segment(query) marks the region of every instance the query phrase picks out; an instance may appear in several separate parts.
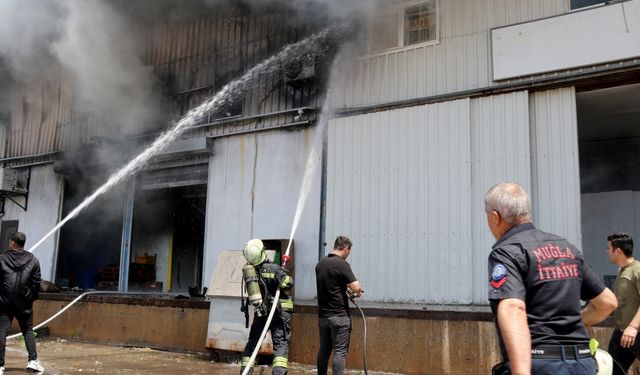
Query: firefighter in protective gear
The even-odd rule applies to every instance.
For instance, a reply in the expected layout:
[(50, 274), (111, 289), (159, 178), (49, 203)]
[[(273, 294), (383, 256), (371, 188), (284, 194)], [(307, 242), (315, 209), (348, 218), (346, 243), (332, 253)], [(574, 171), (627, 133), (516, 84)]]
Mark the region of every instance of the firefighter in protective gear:
[[(277, 375), (283, 375), (288, 373), (288, 356), (290, 336), (291, 315), (293, 311), (293, 302), (286, 292), (293, 287), (293, 279), (288, 275), (288, 271), (284, 268), (271, 262), (267, 257), (265, 248), (261, 240), (252, 239), (244, 247), (243, 254), (248, 263), (255, 268), (262, 295), (262, 307), (254, 307), (254, 318), (250, 329), (249, 338), (242, 355), (241, 374), (248, 364), (266, 323), (269, 311), (273, 303), (277, 303), (277, 309), (269, 327), (273, 344), (273, 355), (272, 374)], [(277, 289), (281, 291), (279, 301), (273, 301)], [(249, 370), (248, 374), (253, 374), (253, 369)]]

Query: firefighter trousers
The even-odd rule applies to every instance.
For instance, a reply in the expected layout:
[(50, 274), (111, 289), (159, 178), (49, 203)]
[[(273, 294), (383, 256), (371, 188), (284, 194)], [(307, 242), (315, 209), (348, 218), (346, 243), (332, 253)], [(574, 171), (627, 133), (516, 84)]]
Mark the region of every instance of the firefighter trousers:
[[(272, 374), (277, 375), (286, 375), (288, 371), (288, 360), (289, 344), (291, 333), (290, 325), (291, 323), (291, 312), (287, 311), (277, 311), (274, 315), (269, 328), (273, 344), (273, 353)], [(258, 317), (254, 315), (254, 319), (251, 327), (248, 341), (243, 352), (242, 359), (241, 374), (249, 362), (249, 360), (256, 346), (267, 320), (267, 316)], [(248, 374), (253, 374), (253, 369), (249, 370)]]

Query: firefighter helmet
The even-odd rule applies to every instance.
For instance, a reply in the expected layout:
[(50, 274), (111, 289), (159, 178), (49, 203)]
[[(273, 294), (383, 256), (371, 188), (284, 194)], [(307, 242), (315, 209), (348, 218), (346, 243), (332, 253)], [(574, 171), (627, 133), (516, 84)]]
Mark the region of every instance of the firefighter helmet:
[(613, 360), (610, 354), (603, 350), (597, 349), (595, 354), (595, 358), (597, 362), (598, 368), (597, 375), (611, 375), (613, 372)]
[(244, 246), (243, 254), (248, 263), (254, 266), (261, 264), (266, 258), (266, 252), (263, 244), (261, 240), (257, 239), (252, 239), (246, 243), (245, 248)]

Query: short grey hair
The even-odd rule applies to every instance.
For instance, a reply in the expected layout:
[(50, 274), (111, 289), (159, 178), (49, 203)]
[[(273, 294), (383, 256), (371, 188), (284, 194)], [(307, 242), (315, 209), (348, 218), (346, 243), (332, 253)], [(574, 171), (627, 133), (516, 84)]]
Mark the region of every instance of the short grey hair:
[(531, 204), (526, 190), (520, 185), (516, 183), (509, 183), (505, 182), (493, 186), (489, 189), (484, 198), (486, 212), (497, 211), (504, 220), (509, 224), (516, 224), (530, 220)]

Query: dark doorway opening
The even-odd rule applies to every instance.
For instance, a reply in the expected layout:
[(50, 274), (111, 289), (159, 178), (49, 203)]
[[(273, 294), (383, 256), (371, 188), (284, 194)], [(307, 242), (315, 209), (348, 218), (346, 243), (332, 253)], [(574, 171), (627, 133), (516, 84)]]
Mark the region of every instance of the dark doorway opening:
[[(97, 199), (75, 218), (61, 228), (59, 244), (56, 278), (56, 284), (62, 287), (89, 289), (117, 289), (118, 283), (118, 268), (121, 250), (123, 207), (125, 200), (125, 188), (121, 185)], [(79, 175), (65, 181), (63, 209), (62, 216), (64, 217), (75, 208), (88, 196), (107, 180), (107, 175)]]
[(206, 201), (206, 185), (195, 185), (176, 188), (141, 189), (136, 192), (133, 219), (133, 230), (129, 285), (129, 290), (154, 290), (177, 293), (189, 293), (189, 287), (201, 292), (202, 286), (202, 278)]
[(582, 246), (587, 260), (597, 273), (604, 277), (606, 283), (614, 280), (618, 267), (610, 263), (606, 253), (606, 236), (614, 232), (627, 232), (637, 239), (640, 234), (640, 170), (639, 166), (640, 154), (640, 84), (637, 83), (579, 92), (576, 95), (581, 193)]
[(11, 220), (9, 221), (3, 221), (0, 232), (0, 254), (5, 253), (9, 249), (8, 245), (9, 239), (12, 235), (18, 231), (18, 226), (19, 222), (16, 220)]

